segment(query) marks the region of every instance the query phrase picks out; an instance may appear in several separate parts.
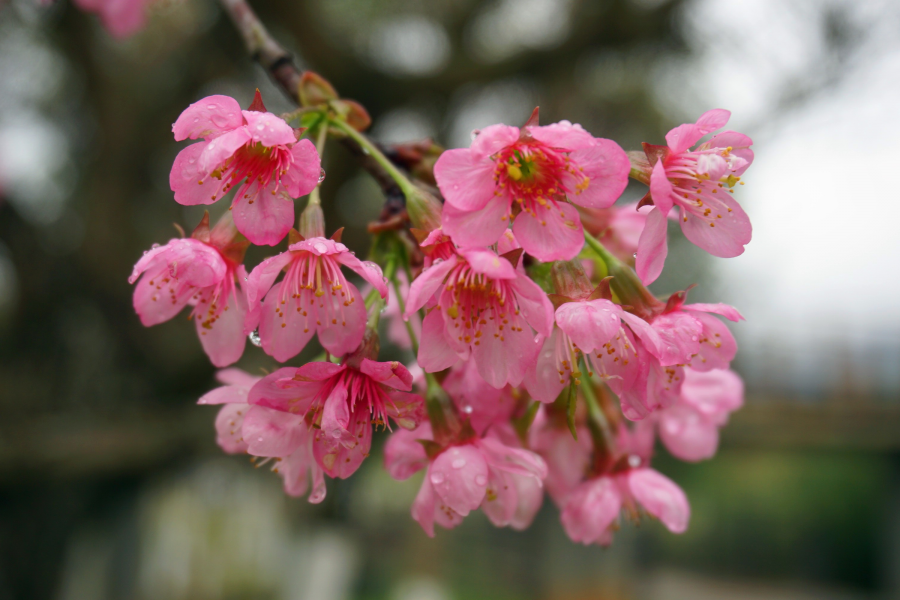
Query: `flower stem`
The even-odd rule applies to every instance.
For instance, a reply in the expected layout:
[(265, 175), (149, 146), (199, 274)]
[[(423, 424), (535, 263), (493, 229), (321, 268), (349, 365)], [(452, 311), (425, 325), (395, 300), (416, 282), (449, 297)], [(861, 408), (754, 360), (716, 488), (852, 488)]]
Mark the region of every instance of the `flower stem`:
[[(324, 155), (325, 142), (327, 138), (328, 123), (323, 119), (319, 126), (316, 141), (316, 147), (320, 160)], [(308, 201), (308, 205), (320, 205), (321, 201), (320, 194), (321, 182), (319, 182), (309, 195)]]
[(415, 191), (413, 184), (408, 179), (380, 150), (369, 138), (352, 127), (347, 122), (337, 119), (331, 119), (330, 124), (340, 130), (357, 143), (363, 150), (367, 154), (371, 156), (396, 183), (408, 199)]
[(587, 244), (603, 261), (606, 265), (608, 274), (614, 278), (610, 282), (611, 289), (623, 303), (631, 306), (635, 313), (643, 318), (649, 317), (656, 311), (662, 308), (663, 304), (646, 288), (632, 269), (623, 263), (606, 249), (600, 242), (585, 230), (584, 237)]
[(613, 431), (603, 411), (599, 405), (592, 382), (589, 377), (581, 387), (588, 407), (588, 425), (595, 448), (596, 459), (602, 465), (611, 461), (615, 454)]

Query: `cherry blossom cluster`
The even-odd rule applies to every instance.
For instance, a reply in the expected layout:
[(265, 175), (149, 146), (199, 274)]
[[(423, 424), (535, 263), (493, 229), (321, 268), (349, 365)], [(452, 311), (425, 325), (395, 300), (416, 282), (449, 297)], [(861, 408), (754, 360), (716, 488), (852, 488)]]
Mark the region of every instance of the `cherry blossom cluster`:
[[(730, 113), (715, 109), (668, 133), (665, 146), (645, 145), (643, 151), (626, 153), (619, 145), (566, 121), (540, 126), (537, 110), (523, 127), (496, 124), (473, 133), (471, 147), (443, 151), (425, 169), (393, 164), (328, 100), (300, 112), (306, 128), (290, 125), (297, 115), (271, 115), (258, 97), (246, 111), (228, 96), (209, 96), (188, 107), (172, 126), (175, 141), (192, 140), (176, 157), (169, 178), (175, 201), (183, 205), (229, 203), (223, 217), (212, 227), (207, 214), (191, 234), (145, 252), (133, 269), (134, 308), (145, 326), (168, 321), (188, 305), (201, 343), (223, 383), (198, 401), (222, 406), (215, 422), (218, 443), (225, 452), (250, 455), (282, 476), (285, 492), (320, 503), (326, 496), (326, 478), (349, 478), (370, 454), (374, 435), (387, 435), (383, 464), (398, 481), (425, 471), (410, 513), (428, 535), (460, 524), (469, 513), (480, 508), (496, 527), (528, 528), (547, 494), (558, 507), (563, 528), (574, 542), (609, 544), (622, 519), (656, 518), (674, 533), (686, 531), (690, 515), (688, 500), (678, 485), (651, 467), (656, 439), (679, 460), (698, 461), (715, 455), (721, 427), (743, 402), (743, 382), (729, 367), (738, 347), (724, 320), (741, 321), (741, 313), (729, 305), (688, 303), (686, 290), (658, 300), (646, 287), (664, 268), (668, 222), (676, 220), (689, 241), (718, 257), (738, 256), (750, 238), (750, 223), (732, 194), (753, 159), (750, 138), (729, 130), (700, 141), (725, 126)], [(320, 196), (321, 154), (328, 136), (348, 138), (376, 159), (404, 192), (407, 205), (401, 219), (377, 224), (371, 262), (358, 259), (341, 241), (340, 230), (327, 237)], [(272, 359), (273, 369), (256, 377), (230, 366), (241, 358), (248, 338)], [(406, 350), (411, 364), (380, 360), (379, 324), (392, 344)], [(243, 264), (250, 244), (283, 248), (251, 269)], [(637, 204), (616, 205), (631, 178), (650, 186)], [(311, 344), (322, 351), (317, 359), (299, 366), (283, 366)], [(308, 194), (306, 207), (295, 222), (294, 201)], [(320, 77), (315, 84), (333, 93)]]

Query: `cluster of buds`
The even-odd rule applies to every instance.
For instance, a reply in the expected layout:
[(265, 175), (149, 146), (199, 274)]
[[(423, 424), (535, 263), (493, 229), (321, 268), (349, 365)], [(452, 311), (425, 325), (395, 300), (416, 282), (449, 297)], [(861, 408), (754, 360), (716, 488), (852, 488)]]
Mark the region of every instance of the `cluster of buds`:
[[(622, 518), (656, 517), (675, 534), (686, 530), (691, 510), (682, 489), (650, 466), (657, 437), (673, 456), (689, 461), (705, 460), (717, 452), (719, 429), (743, 402), (743, 383), (729, 368), (738, 346), (723, 320), (740, 321), (741, 314), (729, 305), (688, 303), (686, 290), (658, 300), (646, 287), (663, 269), (669, 213), (678, 206), (677, 219), (689, 240), (719, 257), (739, 254), (750, 237), (750, 224), (731, 193), (753, 158), (748, 137), (729, 131), (689, 149), (728, 120), (728, 111), (715, 110), (668, 133), (667, 144), (632, 154), (568, 121), (540, 126), (537, 109), (523, 128), (497, 124), (475, 132), (470, 148), (447, 150), (410, 175), (394, 164), (334, 107), (339, 100), (329, 85), (329, 99), (305, 105), (310, 129), (295, 129), (283, 118), (266, 112), (260, 98), (243, 111), (231, 97), (211, 96), (188, 107), (172, 127), (176, 140), (201, 139), (178, 154), (169, 180), (177, 203), (210, 204), (233, 192), (231, 207), (211, 230), (206, 216), (191, 236), (152, 249), (134, 266), (134, 306), (145, 326), (168, 320), (188, 304), (206, 353), (217, 367), (227, 367), (241, 358), (247, 337), (280, 364), (293, 358), (317, 337), (321, 359), (255, 377), (231, 367), (218, 372), (223, 385), (202, 396), (200, 404), (223, 404), (214, 426), (223, 451), (249, 454), (282, 476), (286, 493), (320, 502), (326, 495), (326, 478), (349, 478), (369, 454), (375, 432), (390, 430), (384, 453), (385, 468), (398, 480), (426, 471), (411, 514), (427, 533), (458, 525), (469, 512), (480, 508), (496, 526), (528, 527), (547, 493), (560, 510), (562, 526), (573, 542), (609, 544)], [(327, 135), (348, 136), (382, 164), (406, 196), (405, 224), (378, 230), (373, 262), (359, 260), (341, 241), (340, 230), (328, 237), (319, 198), (320, 156)], [(389, 339), (408, 350), (416, 365), (378, 361), (380, 320), (386, 320)], [(242, 261), (248, 244), (276, 246), (288, 238), (287, 249), (246, 271)], [(651, 189), (638, 206), (614, 206), (632, 177)], [(294, 198), (311, 196), (294, 230)], [(347, 269), (368, 283), (362, 292), (347, 277)]]

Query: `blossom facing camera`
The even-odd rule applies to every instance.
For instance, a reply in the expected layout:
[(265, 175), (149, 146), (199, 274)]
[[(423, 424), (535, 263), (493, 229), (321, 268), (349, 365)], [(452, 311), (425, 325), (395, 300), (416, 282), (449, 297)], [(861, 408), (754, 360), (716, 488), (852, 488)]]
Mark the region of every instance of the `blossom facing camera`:
[(170, 174), (170, 186), (178, 203), (185, 205), (212, 204), (236, 188), (231, 207), (236, 228), (255, 245), (276, 245), (286, 236), (294, 221), (293, 200), (311, 192), (317, 184), (321, 175), (320, 159), (313, 143), (307, 139), (298, 139), (299, 133), (278, 116), (265, 111), (259, 98), (253, 105), (263, 110), (242, 110), (235, 99), (215, 94), (189, 106), (178, 118), (172, 128), (176, 141), (203, 139), (183, 149), (176, 158)]
[(685, 124), (671, 130), (666, 136), (667, 146), (651, 146), (645, 143), (645, 152), (652, 168), (649, 174), (650, 196), (655, 208), (648, 214), (646, 225), (639, 239), (635, 270), (645, 285), (654, 282), (662, 271), (667, 253), (667, 216), (673, 207), (679, 207), (678, 221), (685, 236), (694, 244), (717, 257), (729, 258), (741, 255), (753, 236), (749, 218), (733, 197), (733, 189), (754, 159), (751, 137), (732, 131), (721, 132), (693, 150), (689, 149), (706, 135), (724, 127), (731, 114), (728, 110), (716, 109), (704, 113), (695, 124)]
[[(252, 330), (258, 324), (261, 344), (266, 353), (283, 362), (298, 354), (316, 333), (323, 347), (338, 357), (355, 350), (362, 341), (365, 329), (366, 313), (363, 299), (357, 287), (346, 279), (340, 267), (345, 266), (358, 274), (376, 289), (383, 298), (387, 297), (388, 289), (380, 267), (370, 261), (361, 261), (341, 243), (331, 239), (316, 237), (291, 244), (286, 252), (265, 260), (252, 271), (247, 284), (248, 294), (251, 309), (247, 329)], [(274, 282), (282, 271), (285, 277), (279, 282)]]
[(579, 125), (563, 121), (547, 126), (529, 124), (521, 128), (497, 124), (478, 131), (470, 147), (445, 151), (434, 166), (435, 177), (446, 202), (442, 220), (443, 229), (460, 247), (483, 247), (496, 243), (511, 222), (517, 239), (526, 252), (541, 261), (568, 260), (576, 256), (583, 246), (583, 231), (578, 211), (571, 203), (590, 208), (606, 208), (613, 204), (626, 187), (630, 168), (627, 155), (614, 141), (593, 137)]

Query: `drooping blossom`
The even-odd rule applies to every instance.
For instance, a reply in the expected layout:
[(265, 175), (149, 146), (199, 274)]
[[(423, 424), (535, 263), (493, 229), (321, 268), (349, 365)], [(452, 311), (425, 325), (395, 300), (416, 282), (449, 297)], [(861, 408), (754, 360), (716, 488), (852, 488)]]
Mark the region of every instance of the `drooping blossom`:
[(626, 187), (630, 166), (625, 152), (611, 140), (595, 138), (578, 125), (564, 121), (547, 126), (529, 124), (521, 128), (497, 124), (478, 131), (470, 147), (445, 151), (434, 166), (435, 177), (445, 200), (442, 218), (443, 229), (459, 245), (465, 247), (482, 247), (494, 244), (513, 220), (513, 231), (526, 252), (542, 261), (572, 259), (583, 247), (583, 231), (577, 209), (570, 202), (584, 207), (603, 208), (611, 206)]
[(679, 223), (684, 234), (691, 242), (715, 256), (726, 258), (740, 255), (751, 238), (752, 229), (748, 216), (732, 196), (734, 187), (753, 160), (752, 141), (748, 136), (732, 131), (719, 133), (695, 149), (690, 150), (702, 137), (725, 126), (730, 116), (728, 110), (716, 109), (704, 113), (695, 124), (685, 124), (672, 129), (666, 136), (667, 146), (644, 145), (652, 169), (649, 176), (650, 194), (654, 208), (649, 214), (638, 244), (635, 270), (646, 285), (652, 282), (661, 274), (667, 253), (667, 216), (673, 207), (679, 207)]
[(684, 493), (678, 485), (648, 465), (653, 441), (651, 428), (640, 422), (631, 432), (624, 427), (619, 430), (619, 450), (622, 455), (609, 470), (596, 475), (583, 482), (568, 495), (561, 512), (561, 521), (567, 534), (573, 541), (587, 545), (593, 544), (610, 545), (617, 520), (622, 512), (634, 522), (640, 518), (639, 508), (659, 520), (673, 533), (682, 533), (686, 531), (690, 516), (690, 507)]
[(425, 418), (421, 396), (407, 392), (412, 388), (412, 376), (404, 366), (396, 362), (379, 362), (357, 356), (341, 365), (326, 362), (311, 362), (299, 368), (282, 368), (264, 378), (249, 393), (249, 404), (278, 411), (284, 423), (260, 424), (258, 433), (247, 435), (253, 453), (254, 435), (258, 442), (274, 445), (268, 452), (278, 455), (294, 448), (300, 441), (297, 431), (302, 430), (313, 436), (312, 449), (316, 461), (329, 476), (343, 478), (350, 476), (368, 455), (371, 444), (372, 424), (388, 426), (388, 416), (402, 428), (413, 429)]
[(190, 238), (173, 239), (164, 246), (157, 246), (146, 252), (136, 264), (128, 281), (136, 284), (133, 296), (133, 305), (144, 326), (151, 326), (170, 320), (188, 305), (192, 306), (191, 315), (204, 350), (216, 367), (224, 367), (237, 361), (243, 353), (247, 332), (244, 328), (248, 307), (247, 299), (241, 284), (248, 277), (242, 262), (247, 243), (236, 240), (233, 226), (227, 216), (210, 232), (207, 215)]
[(576, 425), (577, 439), (573, 437), (565, 421), (565, 415), (550, 414), (547, 406), (541, 406), (529, 430), (529, 447), (544, 459), (548, 468), (548, 474), (544, 481), (547, 492), (556, 505), (561, 508), (569, 494), (583, 481), (591, 463), (591, 439), (586, 426), (580, 423)]
[(511, 262), (487, 249), (461, 249), (422, 272), (411, 285), (406, 305), (406, 316), (433, 301), (436, 305), (423, 320), (421, 342), (418, 355), (418, 363), (427, 373), (447, 369), (458, 361), (473, 358), (483, 379), (497, 389), (507, 384), (518, 385), (534, 363), (538, 347), (534, 339), (533, 330), (545, 335), (550, 335), (553, 315), (552, 307), (545, 292), (529, 278), (518, 272)]
[[(316, 333), (322, 346), (335, 356), (341, 356), (354, 350), (360, 345), (365, 331), (366, 313), (363, 299), (357, 287), (347, 280), (341, 270), (341, 265), (351, 269), (376, 288), (383, 298), (387, 296), (387, 286), (380, 267), (370, 261), (361, 261), (340, 242), (320, 237), (314, 237), (290, 245), (287, 251), (260, 263), (251, 273), (247, 285), (248, 295), (252, 313), (249, 320), (252, 325), (258, 324), (261, 344), (264, 350), (281, 363), (299, 353)], [(274, 281), (283, 270), (284, 277), (278, 284)]]
[[(326, 492), (323, 472), (315, 462), (312, 453), (312, 434), (305, 428), (297, 428), (293, 433), (296, 439), (296, 448), (286, 448), (281, 456), (276, 448), (264, 443), (269, 436), (260, 440), (260, 424), (284, 423), (285, 414), (265, 407), (251, 406), (248, 402), (249, 391), (262, 378), (252, 376), (238, 369), (224, 369), (217, 374), (217, 379), (225, 385), (208, 392), (197, 403), (204, 405), (223, 405), (216, 418), (217, 443), (228, 454), (247, 453), (257, 456), (274, 457), (272, 471), (282, 477), (284, 489), (288, 495), (298, 497), (304, 495), (312, 483), (312, 490), (308, 498), (310, 503), (319, 503), (324, 499)], [(285, 423), (288, 427), (294, 423)]]
[(458, 362), (450, 371), (442, 382), (443, 387), (454, 403), (458, 411), (467, 418), (474, 431), (481, 436), (492, 425), (508, 422), (517, 405), (512, 386), (508, 386), (498, 389), (487, 383), (480, 375), (475, 360)]
[(176, 141), (203, 139), (182, 150), (175, 159), (170, 175), (170, 185), (175, 194), (175, 200), (184, 205), (212, 204), (237, 187), (231, 208), (237, 229), (253, 243), (259, 245), (276, 245), (286, 236), (294, 221), (293, 200), (310, 192), (316, 186), (320, 176), (320, 159), (312, 142), (307, 139), (298, 139), (298, 133), (281, 118), (267, 112), (258, 97), (251, 110), (242, 110), (236, 100), (226, 96), (217, 95), (207, 97), (189, 106), (174, 123), (173, 130)]
[(130, 36), (144, 27), (147, 19), (146, 14), (147, 6), (156, 0), (74, 0), (75, 4), (83, 11), (97, 13), (106, 29), (115, 37), (120, 39)]
[[(429, 537), (434, 537), (434, 523), (448, 529), (455, 527), (473, 510), (481, 508), (495, 526), (501, 527), (508, 526), (520, 530), (529, 526), (541, 504), (542, 482), (547, 473), (546, 465), (538, 455), (525, 449), (508, 446), (492, 435), (482, 438), (476, 438), (443, 448), (431, 441), (432, 435), (430, 426), (426, 424), (413, 431), (398, 431), (392, 435), (385, 447), (385, 462), (388, 472), (396, 479), (406, 479), (422, 468), (426, 469), (425, 477), (412, 507), (412, 515)], [(429, 442), (430, 454), (418, 440)]]
[(743, 406), (744, 387), (741, 378), (732, 371), (717, 369), (703, 372), (690, 368), (685, 370), (685, 379), (679, 399), (672, 406), (658, 412), (658, 428), (660, 438), (668, 450), (677, 458), (687, 461), (698, 461), (713, 457), (718, 447), (719, 429), (726, 424), (730, 413)]

